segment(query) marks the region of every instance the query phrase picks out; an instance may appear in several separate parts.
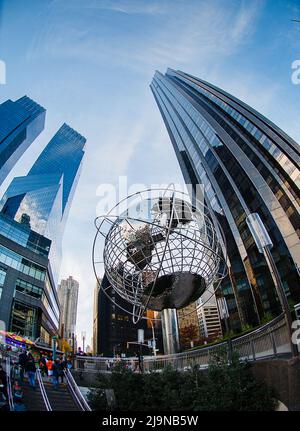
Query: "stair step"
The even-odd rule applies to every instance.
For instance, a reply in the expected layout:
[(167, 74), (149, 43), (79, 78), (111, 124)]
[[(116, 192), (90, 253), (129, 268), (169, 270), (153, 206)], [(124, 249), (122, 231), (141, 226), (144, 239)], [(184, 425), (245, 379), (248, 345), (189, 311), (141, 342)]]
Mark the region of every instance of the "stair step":
[(53, 384), (49, 382), (45, 382), (44, 384), (47, 395), (51, 406), (53, 411), (78, 411), (79, 409), (73, 399), (71, 394), (66, 386), (60, 384), (56, 390), (53, 385)]

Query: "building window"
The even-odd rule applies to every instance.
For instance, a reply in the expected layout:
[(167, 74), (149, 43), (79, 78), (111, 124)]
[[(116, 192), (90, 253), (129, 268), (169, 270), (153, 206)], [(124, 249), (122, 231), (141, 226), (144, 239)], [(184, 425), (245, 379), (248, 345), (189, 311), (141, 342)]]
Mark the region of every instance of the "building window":
[(13, 305), (12, 311), (11, 326), (11, 331), (18, 334), (29, 338), (33, 340), (36, 338), (37, 330), (37, 308), (29, 306), (17, 301), (15, 301)]
[(42, 295), (43, 291), (43, 289), (32, 284), (28, 282), (24, 281), (20, 279), (17, 279), (15, 287), (15, 290), (31, 296), (35, 298), (40, 299)]
[(46, 272), (44, 268), (24, 258), (20, 255), (10, 250), (3, 246), (0, 246), (0, 262), (4, 263), (4, 264), (41, 281), (44, 281), (45, 279)]
[(4, 268), (0, 267), (0, 301), (1, 299), (2, 293), (6, 275), (6, 270)]

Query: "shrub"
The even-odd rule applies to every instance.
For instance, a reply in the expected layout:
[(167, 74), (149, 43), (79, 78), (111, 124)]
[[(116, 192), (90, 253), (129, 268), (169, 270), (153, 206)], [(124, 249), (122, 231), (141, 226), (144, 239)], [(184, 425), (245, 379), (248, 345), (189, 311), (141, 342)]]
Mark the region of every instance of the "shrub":
[(191, 370), (182, 372), (168, 367), (161, 372), (143, 373), (145, 374), (135, 373), (121, 366), (115, 368), (111, 374), (100, 374), (98, 378), (99, 388), (95, 389), (90, 393), (89, 400), (93, 409), (98, 410), (108, 409), (105, 398), (104, 389), (114, 389), (118, 410), (125, 411), (178, 411), (182, 410), (195, 411), (266, 411), (275, 410), (276, 402), (274, 398), (274, 392), (263, 383), (258, 382), (251, 373), (249, 364), (240, 362), (238, 358), (234, 353), (231, 364), (228, 364), (226, 352), (221, 352), (214, 356), (207, 372), (200, 371), (197, 367)]

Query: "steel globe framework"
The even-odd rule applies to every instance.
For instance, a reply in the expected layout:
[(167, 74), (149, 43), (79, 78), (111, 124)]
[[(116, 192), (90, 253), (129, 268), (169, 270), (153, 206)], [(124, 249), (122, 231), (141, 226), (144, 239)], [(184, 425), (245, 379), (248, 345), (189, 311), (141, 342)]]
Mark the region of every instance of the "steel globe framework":
[[(194, 302), (209, 288), (213, 295), (226, 273), (226, 256), (224, 256), (225, 242), (221, 228), (217, 225), (219, 237), (206, 207), (198, 201), (192, 207), (188, 194), (169, 189), (149, 189), (132, 195), (123, 200), (105, 215), (96, 218), (95, 225), (97, 230), (93, 247), (93, 267), (98, 281), (99, 277), (98, 265), (102, 263), (107, 277), (115, 294), (110, 296), (107, 290), (104, 291), (118, 307), (118, 298), (123, 298), (129, 307), (126, 311), (132, 315), (134, 323), (145, 317), (145, 310), (150, 309), (159, 312), (166, 308), (181, 309)], [(103, 249), (103, 260), (96, 258), (99, 247)], [(104, 244), (99, 244), (100, 238), (104, 238)], [(222, 234), (222, 242), (218, 241)]]

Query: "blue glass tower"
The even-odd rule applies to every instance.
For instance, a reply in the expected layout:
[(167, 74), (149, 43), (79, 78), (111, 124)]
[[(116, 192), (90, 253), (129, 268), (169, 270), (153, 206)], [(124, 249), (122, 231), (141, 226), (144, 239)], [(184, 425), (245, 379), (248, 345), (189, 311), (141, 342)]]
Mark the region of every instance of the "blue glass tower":
[(26, 96), (25, 96), (13, 102), (12, 100), (8, 100), (0, 105), (0, 186), (15, 164), (25, 151), (44, 128), (46, 110), (35, 102)]
[(66, 124), (63, 125), (50, 141), (32, 167), (27, 176), (14, 178), (4, 195), (0, 203), (0, 211), (7, 216), (30, 227), (34, 231), (50, 239), (52, 243), (49, 257), (55, 281), (57, 280), (61, 258), (61, 246), (65, 223), (69, 212), (70, 206), (80, 173), (81, 164), (84, 154), (84, 147), (86, 139)]

